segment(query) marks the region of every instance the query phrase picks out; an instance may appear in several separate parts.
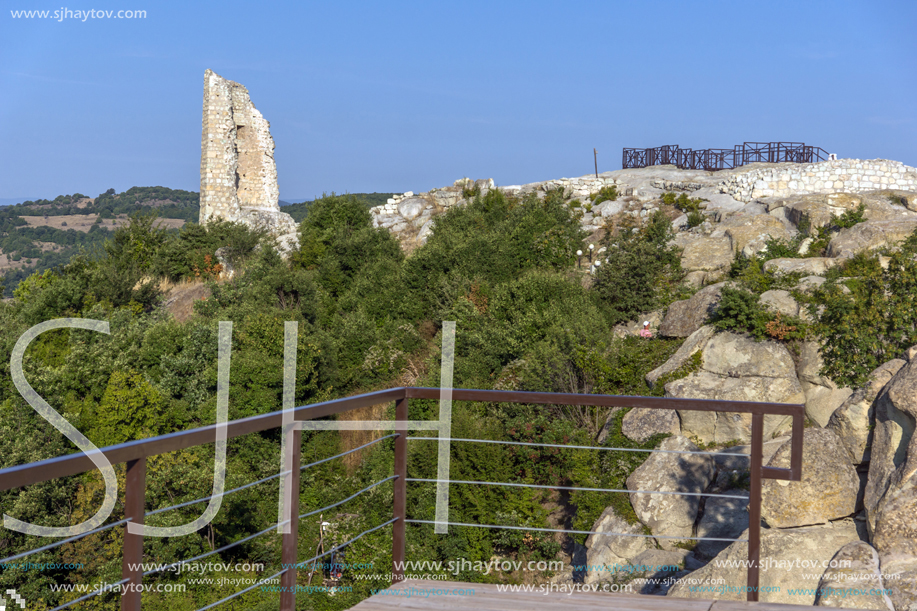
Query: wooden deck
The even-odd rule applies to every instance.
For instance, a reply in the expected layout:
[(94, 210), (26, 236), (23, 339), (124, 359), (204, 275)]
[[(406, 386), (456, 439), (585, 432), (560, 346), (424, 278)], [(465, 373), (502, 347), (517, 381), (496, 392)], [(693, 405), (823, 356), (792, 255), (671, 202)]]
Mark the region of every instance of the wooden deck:
[[(443, 581), (407, 580), (389, 589), (405, 593), (396, 595), (377, 594), (351, 608), (352, 611), (432, 610), (447, 611), (467, 609), (478, 611), (505, 611), (510, 608), (522, 611), (562, 611), (610, 609), (621, 611), (798, 611), (814, 608), (810, 606), (769, 603), (755, 603), (728, 601), (701, 600), (630, 594), (593, 592), (572, 592), (554, 591), (546, 593), (535, 586), (535, 592), (516, 592), (498, 591), (498, 585)], [(438, 590), (472, 590), (473, 594), (452, 595), (430, 594)]]

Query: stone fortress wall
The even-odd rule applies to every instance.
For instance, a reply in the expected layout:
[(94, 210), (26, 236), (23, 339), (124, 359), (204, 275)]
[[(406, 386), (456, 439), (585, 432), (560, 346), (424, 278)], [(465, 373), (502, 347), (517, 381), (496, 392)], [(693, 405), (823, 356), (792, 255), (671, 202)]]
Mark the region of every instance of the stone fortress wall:
[(208, 69), (205, 73), (204, 84), (201, 153), (200, 223), (204, 224), (216, 219), (239, 222), (266, 231), (275, 238), (281, 252), (285, 255), (298, 247), (298, 229), (291, 216), (280, 211), (276, 165), (274, 159), (274, 142), (269, 129), (270, 125), (252, 103), (247, 89), (241, 84), (225, 79)]
[(762, 168), (732, 176), (720, 186), (721, 190), (739, 201), (746, 202), (765, 197), (785, 197), (807, 193), (853, 193), (889, 189), (917, 191), (917, 169), (905, 165), (899, 162), (880, 159), (873, 160), (840, 159), (808, 164), (782, 163), (776, 167)]

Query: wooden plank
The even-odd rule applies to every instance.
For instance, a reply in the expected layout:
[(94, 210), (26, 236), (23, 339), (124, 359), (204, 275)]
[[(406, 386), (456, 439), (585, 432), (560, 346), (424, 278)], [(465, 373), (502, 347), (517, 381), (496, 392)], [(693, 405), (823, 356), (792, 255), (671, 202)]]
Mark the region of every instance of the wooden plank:
[[(751, 603), (743, 601), (714, 601), (710, 611), (798, 611), (804, 607), (811, 610), (814, 607), (807, 605), (796, 605), (792, 604), (763, 602)], [(857, 611), (855, 608), (851, 611)]]
[[(351, 611), (407, 611), (420, 610), (443, 611), (469, 610), (480, 611), (502, 611), (515, 608), (536, 611), (557, 611), (613, 609), (621, 611), (799, 611), (812, 608), (808, 605), (797, 605), (759, 602), (715, 601), (635, 594), (579, 591), (571, 593), (557, 591), (546, 593), (534, 585), (535, 591), (529, 592), (499, 591), (496, 584), (488, 584), (410, 579), (392, 586), (389, 590), (406, 591), (404, 595), (375, 595), (353, 607)], [(474, 594), (454, 595), (433, 594), (423, 595), (431, 590), (452, 590), (456, 589), (474, 590)], [(406, 595), (412, 587), (416, 591), (410, 596)]]
[[(547, 611), (570, 611), (571, 607), (578, 609), (591, 610), (608, 609), (610, 605), (623, 611), (709, 611), (711, 602), (699, 600), (669, 599), (664, 597), (600, 592), (587, 592), (539, 591), (539, 585), (531, 592), (515, 592), (499, 591), (496, 584), (488, 584), (418, 580), (407, 580), (394, 586), (390, 590), (405, 591), (405, 595), (376, 595), (354, 606), (352, 611), (379, 611), (425, 609), (444, 611), (462, 609), (473, 609), (477, 611), (502, 611), (508, 608), (518, 608)], [(423, 595), (433, 590), (451, 590), (455, 589), (473, 590), (475, 594), (455, 595), (435, 594)]]

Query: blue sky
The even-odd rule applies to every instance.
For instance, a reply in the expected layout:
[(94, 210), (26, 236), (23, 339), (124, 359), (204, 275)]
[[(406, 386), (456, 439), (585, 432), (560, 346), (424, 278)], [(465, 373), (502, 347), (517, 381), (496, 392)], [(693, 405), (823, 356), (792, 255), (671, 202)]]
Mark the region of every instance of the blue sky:
[[(843, 157), (892, 158), (917, 167), (917, 2), (499, 2), (396, 2), (198, 3), (139, 0), (63, 0), (57, 5), (29, 0), (4, 1), (0, 20), (0, 199), (53, 196), (78, 192), (93, 196), (107, 189), (159, 185), (198, 191), (203, 73), (207, 68), (247, 86), (257, 107), (271, 123), (282, 199), (302, 199), (332, 191), (422, 191), (449, 184), (460, 177), (486, 178), (505, 185), (590, 173), (597, 147), (600, 171), (620, 169), (621, 148), (678, 144), (686, 148), (729, 147), (743, 141), (792, 140), (820, 146)], [(13, 11), (13, 10), (146, 10), (145, 19), (15, 19)]]

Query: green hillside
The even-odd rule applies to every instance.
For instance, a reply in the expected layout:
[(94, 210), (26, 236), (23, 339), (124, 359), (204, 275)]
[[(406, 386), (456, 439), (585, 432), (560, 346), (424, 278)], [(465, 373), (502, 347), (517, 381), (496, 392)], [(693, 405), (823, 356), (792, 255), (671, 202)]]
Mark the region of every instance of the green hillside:
[(79, 252), (97, 255), (105, 241), (112, 238), (114, 229), (128, 221), (129, 215), (155, 212), (166, 227), (176, 228), (185, 222), (195, 222), (199, 216), (199, 197), (197, 193), (160, 187), (133, 187), (121, 193), (110, 189), (94, 198), (79, 193), (58, 196), (52, 200), (42, 199), (0, 208), (0, 271), (5, 297), (10, 297), (16, 286), (32, 273), (63, 265)]

